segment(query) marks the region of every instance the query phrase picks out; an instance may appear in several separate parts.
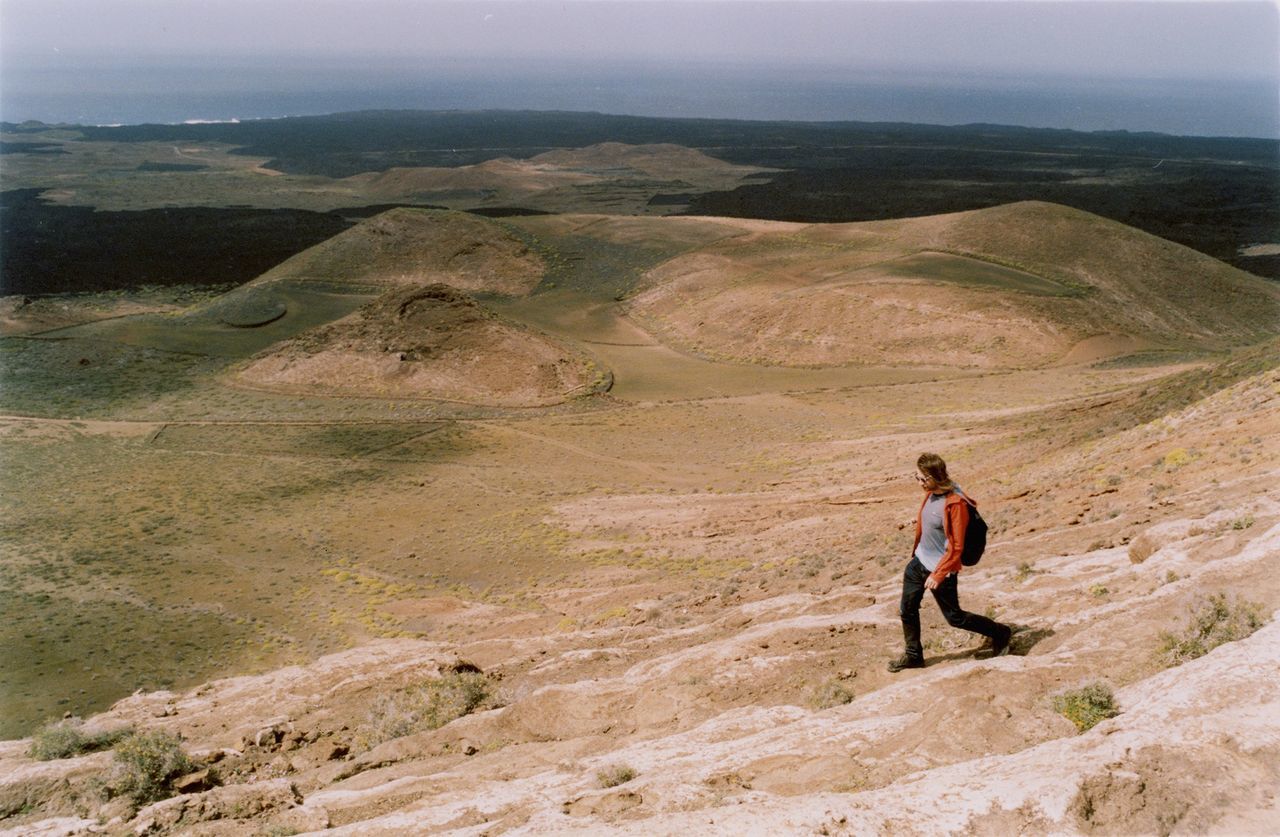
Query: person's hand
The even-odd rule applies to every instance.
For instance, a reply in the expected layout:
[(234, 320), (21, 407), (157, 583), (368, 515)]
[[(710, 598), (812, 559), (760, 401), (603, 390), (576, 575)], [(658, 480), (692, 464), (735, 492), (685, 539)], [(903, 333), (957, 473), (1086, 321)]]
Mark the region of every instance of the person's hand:
[(924, 586), (926, 590), (932, 591), (938, 587), (938, 582), (934, 576), (930, 575), (926, 579)]

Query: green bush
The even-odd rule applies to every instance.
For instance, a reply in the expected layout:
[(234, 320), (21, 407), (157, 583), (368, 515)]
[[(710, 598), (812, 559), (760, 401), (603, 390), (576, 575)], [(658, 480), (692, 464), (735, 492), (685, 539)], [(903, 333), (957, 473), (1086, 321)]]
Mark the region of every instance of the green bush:
[(634, 769), (626, 765), (612, 765), (597, 772), (597, 781), (602, 788), (611, 788), (631, 781), (637, 774)]
[(1076, 725), (1079, 732), (1087, 731), (1103, 720), (1116, 716), (1120, 712), (1110, 687), (1102, 683), (1093, 683), (1076, 690), (1067, 691), (1053, 696), (1053, 708)]
[(1261, 604), (1228, 597), (1223, 593), (1216, 593), (1194, 605), (1185, 627), (1180, 634), (1161, 632), (1159, 654), (1169, 665), (1177, 665), (1200, 657), (1222, 644), (1246, 638), (1266, 623)]
[(133, 731), (129, 728), (94, 732), (86, 732), (83, 728), (81, 720), (76, 717), (63, 720), (49, 722), (34, 731), (28, 753), (33, 758), (40, 760), (49, 760), (66, 758), (110, 748)]
[(177, 737), (161, 731), (135, 733), (123, 739), (115, 748), (116, 772), (112, 786), (119, 792), (132, 797), (135, 802), (141, 804), (165, 798), (170, 795), (169, 781), (193, 770), (195, 766), (183, 749)]
[(364, 744), (370, 746), (389, 740), (418, 732), (436, 729), (475, 711), (491, 698), (490, 682), (482, 673), (465, 671), (450, 673), (382, 698), (375, 702), (361, 736)]

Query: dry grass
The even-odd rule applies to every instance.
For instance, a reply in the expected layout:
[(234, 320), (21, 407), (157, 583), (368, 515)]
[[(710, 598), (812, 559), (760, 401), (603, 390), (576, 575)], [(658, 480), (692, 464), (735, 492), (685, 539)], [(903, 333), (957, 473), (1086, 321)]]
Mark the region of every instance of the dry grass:
[(132, 798), (135, 802), (141, 804), (165, 798), (171, 795), (170, 781), (194, 769), (194, 764), (182, 748), (180, 739), (164, 732), (153, 731), (133, 734), (122, 740), (115, 748), (115, 772), (111, 781), (113, 789)]
[(378, 699), (371, 709), (366, 723), (358, 735), (358, 740), (367, 747), (389, 740), (424, 731), (436, 729), (473, 712), (493, 699), (490, 681), (482, 673), (469, 671), (450, 673)]
[(40, 760), (62, 759), (111, 748), (124, 738), (132, 734), (132, 729), (128, 728), (100, 731), (86, 731), (80, 718), (69, 718), (63, 720), (47, 723), (33, 732), (28, 754), (33, 758)]
[(1253, 515), (1245, 515), (1231, 521), (1230, 528), (1237, 531), (1248, 529), (1254, 525), (1255, 519)]
[(636, 777), (637, 773), (634, 769), (626, 765), (619, 764), (606, 767), (597, 772), (597, 781), (601, 788), (612, 788), (630, 781)]
[(1216, 593), (1194, 605), (1182, 630), (1178, 633), (1162, 632), (1158, 654), (1168, 665), (1177, 665), (1201, 657), (1220, 645), (1247, 637), (1259, 629), (1266, 621), (1261, 604), (1229, 597), (1223, 593)]
[(835, 706), (848, 704), (853, 701), (856, 695), (846, 684), (836, 678), (825, 682), (812, 691), (809, 700), (810, 705), (816, 709), (825, 709)]

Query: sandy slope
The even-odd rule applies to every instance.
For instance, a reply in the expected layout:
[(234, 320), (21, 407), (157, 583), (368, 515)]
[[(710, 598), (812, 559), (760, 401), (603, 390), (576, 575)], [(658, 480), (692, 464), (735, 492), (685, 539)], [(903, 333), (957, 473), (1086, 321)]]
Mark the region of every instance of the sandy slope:
[[(990, 556), (962, 582), (965, 600), (1019, 626), (1014, 656), (988, 660), (926, 612), (929, 667), (895, 676), (882, 669), (897, 643), (895, 575), (859, 568), (841, 580), (809, 578), (751, 595), (730, 591), (681, 600), (617, 575), (544, 592), (546, 604), (564, 613), (589, 612), (611, 601), (627, 602), (624, 619), (557, 630), (533, 629), (520, 611), (455, 603), (442, 610), (472, 633), (457, 643), (387, 640), (265, 675), (218, 681), (184, 693), (139, 694), (90, 721), (99, 726), (127, 723), (179, 732), (193, 752), (217, 761), (225, 786), (173, 798), (137, 812), (98, 797), (92, 781), (110, 765), (105, 754), (37, 764), (24, 757), (22, 741), (0, 745), (0, 804), (19, 833), (74, 833), (147, 831), (229, 835), (269, 827), (354, 834), (487, 833), (1267, 833), (1273, 824), (1280, 786), (1280, 706), (1273, 684), (1280, 675), (1280, 575), (1280, 504), (1258, 488), (1278, 478), (1273, 428), (1280, 411), (1280, 380), (1273, 362), (1148, 421), (1068, 444), (1025, 437), (995, 458), (1023, 459), (1035, 480), (1010, 486)], [(505, 703), (441, 727), (368, 747), (359, 738), (376, 698), (447, 670), (461, 659), (485, 669)], [(1173, 668), (1158, 653), (1161, 631), (1179, 632), (1203, 595), (1219, 592), (1255, 601), (1271, 619), (1259, 632)], [(765, 540), (788, 536), (763, 520), (804, 499), (804, 489), (783, 487), (748, 498), (710, 498), (692, 513), (698, 525), (762, 530)], [(1052, 708), (1051, 695), (1099, 680), (1115, 687), (1121, 714), (1081, 735)], [(597, 773), (620, 764), (636, 774), (618, 787), (601, 788)], [(1144, 493), (1143, 481), (1104, 478), (1141, 467), (1165, 487)], [(685, 510), (654, 503), (657, 530)], [(1115, 519), (1087, 514), (1106, 500), (1128, 510)], [(830, 477), (843, 465), (839, 456), (805, 466)], [(875, 444), (912, 446), (919, 440), (884, 438)], [(838, 684), (851, 700), (822, 700)]]

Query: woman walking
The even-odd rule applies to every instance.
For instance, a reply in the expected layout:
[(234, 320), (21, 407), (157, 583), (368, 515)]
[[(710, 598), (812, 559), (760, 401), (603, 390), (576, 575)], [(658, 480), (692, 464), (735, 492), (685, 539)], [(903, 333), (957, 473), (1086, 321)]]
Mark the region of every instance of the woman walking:
[(891, 672), (924, 667), (919, 611), (925, 589), (930, 591), (950, 626), (990, 637), (994, 657), (1007, 652), (1012, 631), (1010, 627), (959, 608), (957, 576), (962, 567), (961, 556), (971, 508), (977, 504), (949, 479), (945, 462), (938, 454), (926, 453), (918, 457), (916, 478), (924, 492), (916, 527), (912, 558), (905, 568), (900, 609), (905, 645), (904, 654), (890, 662), (888, 667)]

